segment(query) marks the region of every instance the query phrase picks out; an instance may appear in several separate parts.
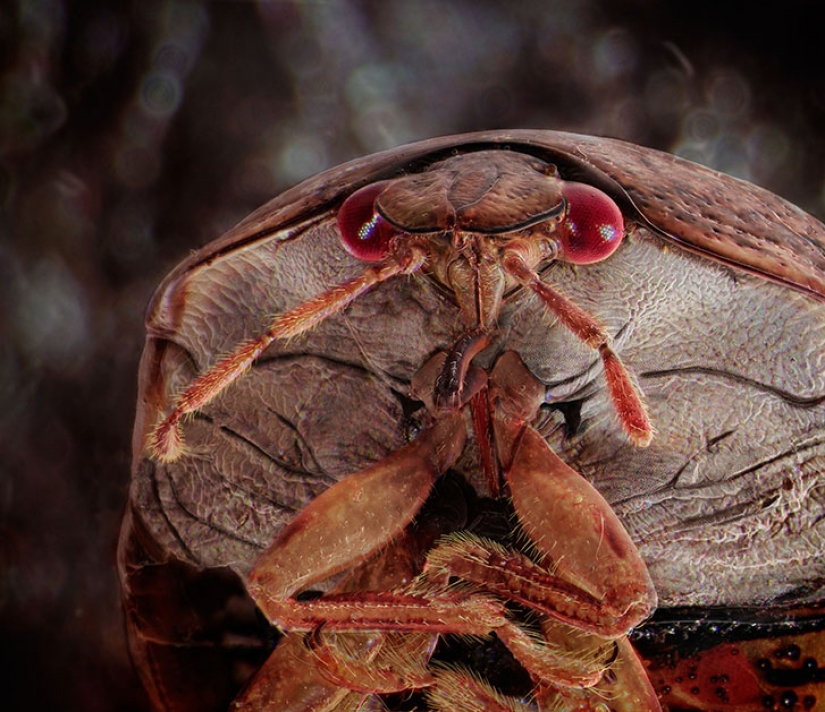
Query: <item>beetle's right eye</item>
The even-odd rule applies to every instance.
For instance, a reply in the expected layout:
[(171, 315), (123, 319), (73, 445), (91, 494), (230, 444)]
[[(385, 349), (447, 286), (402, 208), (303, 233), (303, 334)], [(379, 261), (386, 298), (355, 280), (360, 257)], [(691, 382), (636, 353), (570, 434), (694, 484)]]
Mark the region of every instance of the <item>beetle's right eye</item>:
[(377, 211), (375, 204), (378, 197), (386, 187), (388, 180), (367, 186), (352, 194), (342, 205), (337, 216), (339, 230), (343, 244), (349, 253), (362, 261), (371, 262), (379, 261), (387, 255), (391, 238), (399, 233), (398, 229), (389, 224)]
[(572, 182), (566, 182), (564, 188), (564, 196), (567, 203), (567, 214), (559, 231), (562, 250), (561, 259), (573, 264), (582, 265), (603, 261), (618, 248), (624, 236), (624, 218), (618, 206), (609, 196), (597, 188), (587, 184)]

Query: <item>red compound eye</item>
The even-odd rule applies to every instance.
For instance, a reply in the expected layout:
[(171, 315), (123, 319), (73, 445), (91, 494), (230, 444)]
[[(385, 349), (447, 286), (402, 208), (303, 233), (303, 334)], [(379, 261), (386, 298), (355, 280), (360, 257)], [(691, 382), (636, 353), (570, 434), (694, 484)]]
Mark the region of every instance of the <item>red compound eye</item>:
[(337, 220), (342, 242), (349, 253), (362, 261), (371, 262), (379, 261), (387, 255), (391, 238), (398, 234), (398, 230), (379, 215), (375, 207), (376, 200), (386, 187), (387, 182), (380, 182), (365, 187), (352, 194), (343, 204), (338, 213)]
[(622, 214), (615, 202), (599, 189), (583, 183), (569, 182), (564, 185), (564, 196), (568, 204), (565, 219), (559, 229), (562, 252), (561, 259), (574, 264), (591, 264), (605, 259), (617, 249), (624, 235), (624, 223)]

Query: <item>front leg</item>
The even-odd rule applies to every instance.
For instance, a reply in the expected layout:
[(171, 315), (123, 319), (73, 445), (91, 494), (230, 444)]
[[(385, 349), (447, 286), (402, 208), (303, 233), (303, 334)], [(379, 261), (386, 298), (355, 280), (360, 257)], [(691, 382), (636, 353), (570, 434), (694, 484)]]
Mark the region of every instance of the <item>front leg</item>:
[(622, 635), (646, 618), (656, 606), (657, 598), (653, 583), (638, 550), (614, 512), (594, 487), (560, 459), (534, 429), (526, 427), (521, 434), (512, 464), (506, 471), (506, 477), (515, 510), (522, 527), (540, 555), (542, 568), (553, 573), (542, 596), (544, 612), (570, 624), (599, 635), (613, 637)]
[(503, 264), (506, 271), (523, 285), (536, 293), (547, 309), (555, 315), (564, 326), (589, 347), (599, 352), (603, 365), (607, 386), (617, 414), (624, 430), (635, 445), (646, 446), (651, 442), (654, 432), (647, 414), (646, 408), (623, 363), (611, 347), (610, 338), (602, 324), (586, 311), (579, 307), (552, 286), (542, 281), (538, 274), (525, 260), (525, 254), (530, 250), (523, 241), (513, 241), (507, 248)]
[(466, 436), (464, 423), (460, 414), (454, 413), (444, 417), (423, 433), (413, 442), (364, 470), (349, 476), (323, 493), (294, 518), (256, 563), (248, 578), (248, 591), (271, 621), (279, 622), (272, 608), (310, 586), (360, 564), (390, 542), (406, 528), (421, 508), (435, 481), (461, 454)]
[(656, 591), (641, 555), (610, 505), (592, 485), (556, 455), (541, 435), (531, 426), (544, 395), (544, 389), (515, 352), (506, 352), (499, 359), (491, 375), (490, 399), (495, 413), (493, 421), (496, 445), (512, 503), (520, 524), (535, 550), (534, 561), (552, 577), (539, 599), (545, 600), (548, 615), (601, 636), (614, 637), (622, 635), (649, 615), (657, 604)]
[[(463, 447), (465, 425), (456, 415), (442, 419), (413, 442), (382, 461), (342, 481), (317, 498), (281, 534), (258, 561), (249, 578), (249, 590), (269, 619), (285, 629), (312, 630), (308, 642), (303, 635), (289, 632), (234, 703), (234, 708), (254, 711), (268, 709), (300, 710), (357, 708), (372, 693), (427, 686), (433, 681), (425, 667), (436, 638), (435, 634), (410, 635), (400, 640), (407, 655), (402, 655), (393, 634), (346, 623), (350, 619), (370, 615), (363, 591), (389, 591), (412, 581), (419, 573), (423, 556), (420, 538), (410, 535), (408, 527), (441, 471), (447, 468)], [(332, 606), (343, 613), (344, 624), (330, 622), (325, 603), (300, 605), (291, 595), (346, 568), (354, 569), (332, 591), (339, 601)], [(321, 627), (354, 630), (360, 632), (322, 633)], [(387, 606), (373, 607), (372, 617), (387, 613)], [(391, 663), (383, 662), (389, 649)]]

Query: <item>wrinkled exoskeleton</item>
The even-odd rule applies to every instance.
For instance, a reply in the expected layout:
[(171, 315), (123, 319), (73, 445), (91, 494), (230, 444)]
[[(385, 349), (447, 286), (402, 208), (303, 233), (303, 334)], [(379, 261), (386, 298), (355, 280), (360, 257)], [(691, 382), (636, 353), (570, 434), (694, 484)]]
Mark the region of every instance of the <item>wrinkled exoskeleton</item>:
[[(270, 365), (305, 356), (364, 365), (392, 390), (400, 383), (413, 384), (407, 396), (428, 404), (418, 436), (408, 443), (393, 434), (367, 459), (293, 516), (250, 571), (248, 559), (237, 567), (264, 613), (283, 629), (310, 632), (311, 656), (335, 696), (431, 686), (433, 704), (454, 705), (461, 690), (487, 694), (473, 675), (427, 669), (435, 634), (496, 634), (534, 678), (538, 699), (546, 687), (587, 687), (599, 682), (604, 670), (632, 658), (622, 638), (656, 603), (645, 560), (661, 597), (705, 595), (699, 585), (668, 573), (667, 539), (659, 537), (655, 516), (676, 517), (670, 532), (679, 532), (679, 513), (641, 507), (703, 480), (702, 459), (672, 438), (679, 408), (699, 405), (690, 381), (718, 414), (724, 386), (766, 384), (732, 410), (738, 424), (755, 408), (766, 412), (757, 395), (773, 394), (776, 405), (803, 400), (814, 418), (799, 418), (799, 432), (782, 463), (807, 449), (784, 492), (808, 493), (818, 485), (815, 428), (822, 382), (815, 345), (786, 361), (778, 348), (737, 353), (737, 343), (754, 334), (730, 321), (719, 336), (679, 327), (687, 317), (709, 325), (714, 304), (758, 306), (755, 333), (782, 318), (776, 343), (821, 323), (821, 225), (769, 194), (653, 152), (601, 139), (530, 132), (438, 141), (370, 159), (304, 185), (317, 207), (291, 210), (290, 196), (259, 211), (220, 244), (171, 278), (151, 314), (159, 337), (208, 358), (193, 386), (177, 354), (153, 352), (153, 367), (170, 369), (138, 432), (141, 446), (150, 445), (166, 473), (196, 460), (231, 473), (233, 459), (204, 438), (197, 420), (187, 428), (188, 454), (179, 446), (179, 424), (185, 412), (198, 411), (223, 432), (257, 433), (244, 442), (268, 441), (263, 429), (220, 406)], [(294, 595), (344, 571), (388, 569), (386, 550), (401, 543), (439, 475), (462, 467), (489, 498), (509, 498), (528, 544), (515, 551), (483, 538), (456, 535), (436, 542), (404, 575), (385, 577), (376, 591), (344, 578), (339, 590), (313, 602), (297, 602)], [(271, 326), (235, 328), (218, 340), (202, 328), (185, 340), (187, 314), (229, 314), (239, 295), (252, 292), (252, 302), (282, 304)], [(784, 584), (766, 574), (746, 577), (738, 591), (720, 576), (707, 600), (769, 600), (792, 592), (817, 569), (811, 564), (791, 570)], [(688, 556), (707, 542), (706, 528), (730, 539), (742, 521), (743, 504), (730, 504), (730, 495), (710, 513), (680, 522), (684, 531), (702, 534), (680, 544)], [(703, 414), (706, 441), (741, 454), (740, 425), (726, 430)], [(617, 352), (640, 375), (660, 434), (646, 451), (652, 432), (640, 397)], [(276, 445), (266, 444), (267, 457), (300, 474), (307, 464)], [(304, 408), (315, 408), (323, 374), (303, 377)], [(540, 621), (529, 630), (506, 607), (516, 602)], [(357, 640), (376, 656), (359, 665), (347, 651)], [(675, 243), (735, 266), (735, 270), (667, 247)], [(656, 707), (655, 695), (633, 690), (635, 709)], [(804, 512), (805, 501), (784, 496), (784, 512)], [(610, 484), (611, 468), (643, 480)], [(601, 485), (622, 521), (582, 474)], [(667, 456), (675, 454), (691, 466), (672, 470)], [(707, 570), (731, 553), (711, 550)], [(222, 281), (234, 273), (243, 276), (226, 294)], [(667, 172), (664, 188), (654, 189), (653, 176)], [(265, 508), (252, 504), (248, 516), (263, 519)], [(569, 644), (570, 630), (552, 620), (585, 632)], [(334, 240), (367, 266), (356, 267)], [(351, 402), (324, 396), (324, 407)], [(199, 294), (216, 277), (215, 295)], [(684, 350), (682, 337), (695, 338), (696, 348)], [(758, 486), (773, 491), (761, 471)], [(548, 406), (564, 423), (547, 419)], [(748, 277), (748, 270), (779, 284)]]

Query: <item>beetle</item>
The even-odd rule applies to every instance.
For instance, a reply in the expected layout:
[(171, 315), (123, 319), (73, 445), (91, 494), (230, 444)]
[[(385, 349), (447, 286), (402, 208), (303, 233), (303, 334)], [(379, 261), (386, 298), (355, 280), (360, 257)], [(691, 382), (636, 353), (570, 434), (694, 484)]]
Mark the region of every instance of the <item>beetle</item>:
[[(620, 561), (632, 563), (625, 608), (639, 608), (631, 622), (595, 631), (617, 641), (655, 605), (647, 571), (664, 605), (733, 605), (798, 604), (821, 600), (819, 468), (823, 378), (816, 332), (824, 322), (823, 226), (775, 195), (671, 156), (611, 140), (541, 130), (440, 138), (368, 157), (317, 176), (271, 202), (176, 269), (161, 286), (149, 309), (136, 430), (132, 504), (122, 537), (121, 570), (128, 595), (141, 571), (135, 541), (155, 560), (171, 556), (199, 567), (228, 566), (243, 577), (263, 609), (286, 628), (313, 629), (313, 654), (329, 679), (345, 655), (329, 642), (331, 622), (353, 637), (353, 618), (396, 637), (426, 662), (432, 644), (412, 631), (463, 633), (464, 604), (442, 580), (469, 578), (456, 562), (480, 557), (465, 538), (448, 566), (443, 542), (429, 548), (425, 576), (426, 595), (393, 585), (386, 601), (357, 588), (344, 594), (345, 620), (337, 625), (323, 601), (300, 605), (291, 595), (365, 561), (369, 576), (381, 578), (381, 565), (370, 561), (411, 527), (433, 485), (430, 477), (412, 497), (392, 496), (386, 501), (405, 508), (398, 525), (377, 524), (381, 536), (356, 537), (356, 550), (320, 562), (308, 558), (315, 545), (289, 543), (338, 526), (345, 542), (376, 511), (380, 484), (362, 488), (352, 473), (419, 472), (434, 453), (452, 452), (434, 471), (456, 470), (493, 500), (509, 496), (531, 547), (501, 556), (502, 566), (546, 564), (529, 582), (554, 573), (565, 558), (552, 547), (570, 548), (573, 568), (593, 555), (575, 552), (580, 535), (543, 534), (542, 506), (518, 504), (512, 466), (524, 437), (557, 469), (572, 466), (577, 484), (596, 484), (583, 498), (598, 505), (600, 523), (617, 514), (608, 538), (630, 536)], [(514, 369), (538, 393), (527, 418), (508, 413), (525, 405), (518, 396), (503, 397), (504, 411), (487, 405)], [(477, 617), (496, 614), (501, 600), (532, 606), (505, 576), (492, 600), (473, 588), (465, 597)], [(596, 222), (615, 253), (600, 262), (567, 239)], [(445, 600), (457, 613), (443, 629), (424, 621), (418, 598)], [(410, 400), (411, 385), (440, 351), (436, 376)], [(145, 617), (131, 613), (135, 646), (147, 653)], [(473, 413), (473, 448), (463, 448), (464, 413)], [(658, 435), (654, 435), (631, 374), (640, 379)], [(507, 366), (499, 379), (496, 363), (512, 352), (525, 370)], [(185, 428), (189, 451), (181, 448), (178, 429), (188, 410), (197, 414)], [(586, 590), (593, 580), (560, 573), (558, 578)], [(541, 477), (530, 475), (525, 492), (543, 486)], [(382, 603), (392, 606), (392, 621), (379, 619)], [(541, 615), (561, 614), (544, 600)], [(490, 591), (491, 574), (474, 585)], [(331, 515), (342, 500), (354, 506)], [(579, 515), (586, 534), (597, 530)]]

